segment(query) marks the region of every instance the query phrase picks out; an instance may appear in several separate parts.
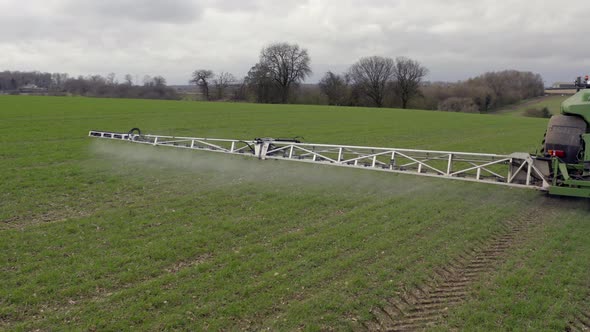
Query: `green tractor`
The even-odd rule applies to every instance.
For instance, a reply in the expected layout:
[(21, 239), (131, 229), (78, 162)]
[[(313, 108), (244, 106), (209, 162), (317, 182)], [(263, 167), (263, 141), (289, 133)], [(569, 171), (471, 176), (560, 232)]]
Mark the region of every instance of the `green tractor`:
[(576, 81), (577, 93), (563, 102), (561, 106), (561, 114), (551, 117), (540, 154), (536, 158), (536, 164), (550, 182), (549, 194), (556, 195), (590, 198), (590, 82), (587, 78), (584, 82), (579, 77)]

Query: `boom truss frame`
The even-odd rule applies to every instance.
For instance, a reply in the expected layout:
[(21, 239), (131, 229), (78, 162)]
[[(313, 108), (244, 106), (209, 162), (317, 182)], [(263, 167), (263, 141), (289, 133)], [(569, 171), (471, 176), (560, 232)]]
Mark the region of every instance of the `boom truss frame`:
[(303, 143), (293, 140), (266, 138), (259, 138), (252, 140), (182, 137), (158, 135), (145, 135), (92, 130), (88, 133), (90, 137), (110, 139), (150, 145), (209, 151), (255, 157), (262, 160), (268, 159), (287, 160), (346, 167), (358, 168), (390, 172), (502, 185), (543, 190), (548, 190), (550, 185), (536, 165), (534, 157), (527, 153), (515, 153), (507, 155), (459, 152), (343, 145)]

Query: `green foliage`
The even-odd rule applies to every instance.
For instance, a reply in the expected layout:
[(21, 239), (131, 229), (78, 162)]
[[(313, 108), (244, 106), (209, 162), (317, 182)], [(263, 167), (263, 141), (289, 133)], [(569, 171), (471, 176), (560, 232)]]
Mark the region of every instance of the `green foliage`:
[[(370, 320), (369, 310), (390, 296), (430, 279), (434, 268), (444, 265), (502, 227), (501, 222), (543, 202), (537, 192), (503, 187), (286, 162), (265, 161), (211, 153), (142, 146), (87, 138), (88, 129), (124, 131), (136, 126), (152, 133), (237, 138), (300, 135), (315, 142), (492, 152), (530, 151), (536, 146), (547, 121), (538, 119), (403, 110), (142, 100), (0, 96), (0, 112), (0, 326), (0, 330), (74, 330), (257, 329), (349, 329), (353, 319)], [(578, 267), (571, 265), (570, 250), (550, 262), (551, 270), (572, 276), (568, 292), (549, 292), (553, 297), (536, 297), (539, 301), (564, 303), (561, 311), (539, 309), (526, 317), (531, 321), (548, 320), (552, 326), (563, 325), (556, 313), (571, 312), (583, 288)], [(560, 224), (539, 236), (555, 236), (557, 240), (536, 242), (539, 257), (564, 241), (575, 251), (588, 252), (587, 223), (576, 223), (580, 236), (568, 237), (580, 215), (573, 213), (561, 216)], [(542, 260), (517, 252), (512, 259), (524, 261), (529, 276), (544, 273)], [(499, 291), (515, 289), (523, 284), (501, 283), (502, 289), (488, 287), (493, 299), (510, 300)], [(558, 273), (553, 271), (546, 279), (526, 278), (531, 287), (550, 287)], [(509, 303), (499, 317), (513, 316)], [(486, 311), (485, 300), (475, 307), (480, 315)], [(451, 322), (462, 322), (462, 310)], [(575, 262), (587, 265), (586, 255)], [(570, 204), (567, 212), (580, 208)]]

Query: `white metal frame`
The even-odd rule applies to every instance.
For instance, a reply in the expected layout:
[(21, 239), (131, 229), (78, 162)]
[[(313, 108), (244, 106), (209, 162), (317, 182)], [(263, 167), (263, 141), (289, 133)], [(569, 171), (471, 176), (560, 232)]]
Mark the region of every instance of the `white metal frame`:
[(301, 143), (276, 140), (269, 138), (247, 140), (183, 137), (156, 135), (141, 135), (100, 131), (90, 131), (89, 136), (93, 137), (127, 141), (135, 143), (219, 152), (224, 153), (254, 156), (260, 159), (273, 159), (298, 161), (392, 172), (487, 183), (546, 190), (550, 187), (542, 172), (535, 166), (535, 158), (527, 153), (515, 153), (508, 155), (391, 148), (343, 145)]

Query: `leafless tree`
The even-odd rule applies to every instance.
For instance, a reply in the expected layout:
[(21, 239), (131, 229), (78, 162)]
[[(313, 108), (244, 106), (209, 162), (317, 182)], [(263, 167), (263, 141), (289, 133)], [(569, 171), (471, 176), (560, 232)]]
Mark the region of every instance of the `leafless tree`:
[(125, 84), (131, 86), (133, 85), (133, 78), (131, 74), (126, 74), (124, 78)]
[(164, 77), (160, 76), (157, 76), (153, 77), (153, 82), (154, 86), (159, 87), (167, 86), (166, 85), (166, 81)]
[(194, 71), (192, 75), (192, 79), (188, 82), (195, 84), (200, 87), (201, 90), (204, 95), (206, 100), (209, 100), (209, 80), (213, 78), (215, 76), (214, 75), (213, 71), (204, 69), (199, 69)]
[(249, 71), (244, 79), (244, 83), (248, 91), (253, 94), (256, 102), (261, 103), (275, 103), (280, 101), (280, 92), (277, 84), (271, 77), (270, 70), (260, 63), (256, 63)]
[(245, 79), (242, 80), (238, 81), (237, 81), (233, 84), (236, 84), (238, 88), (234, 89), (234, 90), (231, 98), (235, 101), (242, 101), (247, 100), (247, 85)]
[(363, 57), (352, 65), (349, 71), (350, 78), (357, 89), (367, 97), (378, 107), (382, 107), (384, 98), (386, 93), (386, 88), (392, 77), (394, 70), (395, 63), (393, 59), (379, 56)]
[(273, 43), (262, 49), (260, 56), (260, 65), (268, 70), (270, 77), (273, 81), (280, 91), (281, 103), (288, 103), (289, 93), (292, 86), (301, 82), (312, 73), (310, 66), (310, 58), (306, 49), (301, 49), (298, 44), (278, 43)]
[(152, 76), (146, 75), (144, 76), (142, 81), (144, 86), (149, 86), (153, 85), (153, 81), (151, 77)]
[(88, 79), (91, 83), (96, 84), (100, 84), (104, 85), (106, 82), (105, 78), (100, 75), (96, 74), (97, 75), (92, 75), (88, 77)]
[(438, 110), (443, 111), (452, 112), (475, 113), (479, 113), (479, 108), (472, 98), (451, 97), (443, 101), (438, 104)]
[(522, 72), (514, 70), (506, 70), (497, 72), (489, 72), (467, 81), (466, 83), (473, 86), (486, 86), (491, 89), (494, 97), (492, 107), (499, 107), (505, 105), (514, 103), (521, 100), (541, 95), (544, 93), (544, 85), (542, 77), (538, 74), (530, 72)]
[(66, 73), (54, 73), (52, 74), (51, 75), (51, 82), (50, 89), (59, 91), (64, 90), (65, 86), (65, 84), (68, 80), (70, 76)]
[(404, 57), (396, 58), (393, 74), (394, 82), (394, 90), (401, 100), (402, 108), (407, 108), (408, 103), (411, 99), (420, 93), (420, 85), (423, 78), (428, 74), (428, 69), (423, 66), (417, 61)]
[(225, 72), (221, 72), (213, 81), (217, 95), (217, 99), (223, 99), (224, 97), (225, 90), (228, 86), (234, 82), (235, 82), (235, 77), (230, 73)]
[(320, 90), (328, 97), (328, 104), (333, 105), (347, 105), (348, 103), (349, 88), (348, 83), (348, 75), (339, 75), (332, 72), (328, 71), (320, 81), (319, 86)]
[[(483, 113), (515, 103), (522, 100), (544, 95), (544, 85), (543, 78), (538, 74), (530, 72), (524, 72), (512, 70), (504, 70), (506, 71), (490, 72), (482, 74), (464, 81), (454, 83), (442, 82), (422, 83), (420, 87), (420, 91), (423, 96), (420, 100), (421, 103), (420, 108), (431, 109), (445, 109), (450, 102), (443, 104), (447, 99), (455, 97), (458, 98), (469, 98), (478, 106), (479, 112)], [(451, 99), (455, 103), (457, 99)]]
[(116, 79), (116, 75), (113, 71), (106, 76), (106, 83), (109, 85), (115, 85), (117, 84)]

